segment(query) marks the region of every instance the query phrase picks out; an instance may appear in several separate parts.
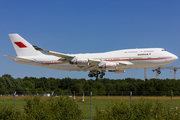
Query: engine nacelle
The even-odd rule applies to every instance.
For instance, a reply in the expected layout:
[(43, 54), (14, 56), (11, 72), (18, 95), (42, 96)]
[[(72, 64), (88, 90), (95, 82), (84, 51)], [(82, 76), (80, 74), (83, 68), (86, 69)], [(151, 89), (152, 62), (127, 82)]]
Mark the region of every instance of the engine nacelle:
[(79, 66), (88, 66), (89, 64), (89, 60), (87, 59), (76, 59), (75, 61), (71, 61), (71, 64), (75, 64)]
[(121, 73), (125, 73), (125, 70), (109, 70), (109, 72)]
[(117, 64), (115, 63), (106, 63), (105, 67), (107, 71), (108, 70), (117, 70)]

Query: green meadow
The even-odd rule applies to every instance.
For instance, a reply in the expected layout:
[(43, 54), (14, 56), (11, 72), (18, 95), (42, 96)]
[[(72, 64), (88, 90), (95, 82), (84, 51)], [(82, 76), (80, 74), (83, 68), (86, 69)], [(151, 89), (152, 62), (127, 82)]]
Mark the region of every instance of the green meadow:
[[(167, 106), (171, 107), (171, 97), (166, 97), (168, 96), (162, 97), (154, 96), (150, 97), (138, 96), (133, 96), (130, 102), (130, 96), (93, 96), (92, 99), (92, 116), (96, 115), (95, 114), (95, 109), (97, 108), (101, 110), (102, 111), (104, 111), (108, 104), (109, 105), (115, 101), (120, 101), (126, 104), (130, 107), (130, 103), (132, 103), (132, 105), (136, 103), (140, 103), (141, 101), (150, 102), (153, 104), (155, 104), (157, 100), (165, 106)], [(76, 99), (75, 104), (77, 104), (83, 112), (83, 118), (90, 118), (90, 98), (89, 96), (85, 96), (85, 100), (84, 104), (82, 101), (82, 97), (78, 96)], [(16, 96), (15, 99), (15, 109), (21, 110), (23, 111), (26, 104), (25, 98), (27, 98), (30, 96)], [(0, 103), (1, 105), (5, 105), (10, 106), (14, 108), (14, 97), (12, 96), (0, 96)], [(172, 108), (176, 108), (176, 106), (178, 110), (180, 107), (180, 97), (173, 97), (172, 100)], [(47, 100), (51, 100), (51, 97), (41, 97), (41, 100), (45, 101)], [(55, 97), (53, 97), (52, 101), (57, 98)], [(73, 98), (74, 97), (70, 98), (73, 99)]]

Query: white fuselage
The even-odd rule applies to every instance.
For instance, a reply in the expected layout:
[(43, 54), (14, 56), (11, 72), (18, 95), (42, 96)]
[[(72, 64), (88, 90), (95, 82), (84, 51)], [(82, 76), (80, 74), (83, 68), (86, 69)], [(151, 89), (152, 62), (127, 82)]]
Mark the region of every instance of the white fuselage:
[[(132, 65), (119, 65), (117, 69), (119, 70), (135, 68), (136, 69), (140, 68), (159, 67), (164, 65), (169, 64), (177, 60), (178, 58), (177, 56), (169, 52), (168, 52), (161, 48), (148, 48), (144, 49), (130, 49), (120, 50), (102, 53), (96, 53), (76, 54), (70, 54), (73, 56), (77, 56), (74, 58), (78, 59), (82, 59), (85, 58), (93, 60), (100, 60), (109, 62), (113, 62), (118, 63), (121, 61), (126, 62), (130, 62), (134, 64)], [(76, 66), (78, 65), (74, 65), (67, 63), (65, 63), (61, 61), (59, 61), (60, 58), (55, 56), (49, 55), (43, 55), (39, 56), (27, 56), (29, 57), (19, 56), (19, 57), (32, 60), (35, 62), (26, 62), (15, 60), (15, 62), (19, 63), (24, 64), (42, 67), (47, 68), (55, 69), (59, 70), (74, 71), (81, 71), (82, 69)], [(86, 71), (86, 70), (82, 70), (84, 71)]]

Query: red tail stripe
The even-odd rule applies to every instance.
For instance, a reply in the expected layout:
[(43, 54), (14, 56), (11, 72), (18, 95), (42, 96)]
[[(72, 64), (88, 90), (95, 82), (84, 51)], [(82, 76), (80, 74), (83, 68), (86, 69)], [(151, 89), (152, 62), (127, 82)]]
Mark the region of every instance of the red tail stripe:
[(21, 42), (13, 42), (20, 48), (25, 48), (28, 47)]

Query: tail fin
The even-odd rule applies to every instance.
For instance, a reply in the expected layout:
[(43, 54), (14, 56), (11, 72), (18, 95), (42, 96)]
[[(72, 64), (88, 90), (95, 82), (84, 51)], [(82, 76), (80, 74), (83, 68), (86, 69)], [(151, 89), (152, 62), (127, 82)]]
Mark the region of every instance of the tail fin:
[(35, 50), (35, 48), (28, 42), (18, 34), (9, 34), (9, 36), (16, 52), (18, 56), (33, 56), (44, 55), (39, 51)]

